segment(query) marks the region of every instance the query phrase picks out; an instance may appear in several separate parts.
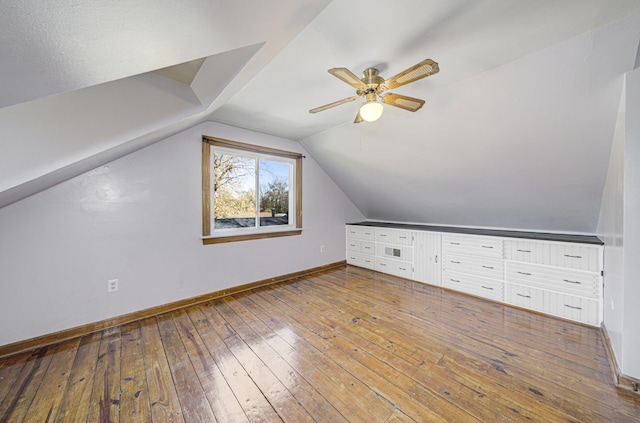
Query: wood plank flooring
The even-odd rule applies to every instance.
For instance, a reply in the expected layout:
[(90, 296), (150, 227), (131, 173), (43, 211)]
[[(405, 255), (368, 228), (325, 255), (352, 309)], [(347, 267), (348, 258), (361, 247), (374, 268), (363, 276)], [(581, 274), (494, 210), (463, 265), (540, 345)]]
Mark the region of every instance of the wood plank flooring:
[(627, 422), (640, 421), (640, 399), (620, 393), (614, 386), (599, 330), (354, 267), (347, 266), (198, 305), (0, 360), (0, 422), (435, 422), (439, 421), (462, 422)]

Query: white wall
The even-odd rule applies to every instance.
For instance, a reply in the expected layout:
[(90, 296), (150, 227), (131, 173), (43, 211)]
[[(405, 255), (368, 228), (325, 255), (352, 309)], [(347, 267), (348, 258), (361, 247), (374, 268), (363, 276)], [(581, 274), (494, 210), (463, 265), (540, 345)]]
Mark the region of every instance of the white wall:
[(640, 321), (637, 317), (637, 303), (640, 298), (640, 212), (640, 118), (640, 68), (625, 74), (625, 86), (620, 106), (600, 215), (598, 233), (605, 243), (605, 283), (604, 320), (618, 363), (623, 374), (640, 379)]
[(623, 337), (624, 283), (624, 270), (623, 229), (624, 215), (623, 211), (624, 201), (624, 162), (625, 120), (626, 98), (623, 88), (618, 114), (605, 185), (603, 193), (597, 233), (605, 244), (604, 263), (605, 274), (604, 295), (604, 320), (618, 363), (622, 362), (621, 357)]
[[(310, 156), (303, 160), (303, 234), (298, 236), (203, 246), (201, 240), (201, 138), (203, 134), (304, 153), (304, 149), (296, 142), (210, 122), (206, 122), (30, 197), (0, 209), (0, 346), (14, 342), (217, 290), (343, 260), (345, 256), (344, 222), (364, 219), (358, 210)], [(120, 287), (117, 293), (107, 293), (107, 279), (119, 278)], [(325, 253), (320, 254), (320, 245), (325, 245)]]
[(638, 316), (638, 303), (640, 299), (640, 155), (640, 68), (626, 74), (626, 107), (625, 132), (624, 199), (624, 306), (623, 315), (624, 323), (622, 357), (621, 369), (624, 374), (635, 377), (640, 379), (640, 320)]

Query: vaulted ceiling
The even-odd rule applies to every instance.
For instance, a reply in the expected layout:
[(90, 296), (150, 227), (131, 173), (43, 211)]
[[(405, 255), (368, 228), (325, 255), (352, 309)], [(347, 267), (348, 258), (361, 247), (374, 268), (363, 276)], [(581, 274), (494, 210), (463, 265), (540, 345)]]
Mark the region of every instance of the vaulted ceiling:
[[(300, 141), (368, 219), (583, 232), (595, 231), (624, 75), (637, 61), (640, 32), (640, 3), (636, 0), (561, 0), (543, 3), (526, 0), (333, 0), (216, 1), (212, 0), (109, 2), (95, 0), (43, 2), (32, 0), (7, 0), (0, 7), (0, 207), (159, 140), (208, 119)], [(311, 115), (308, 109), (353, 95), (353, 89), (325, 71), (333, 67), (347, 67), (357, 74), (372, 65), (388, 77), (428, 57), (439, 62), (441, 72), (396, 90), (428, 101), (416, 114), (387, 106), (378, 122), (353, 124), (359, 101)]]

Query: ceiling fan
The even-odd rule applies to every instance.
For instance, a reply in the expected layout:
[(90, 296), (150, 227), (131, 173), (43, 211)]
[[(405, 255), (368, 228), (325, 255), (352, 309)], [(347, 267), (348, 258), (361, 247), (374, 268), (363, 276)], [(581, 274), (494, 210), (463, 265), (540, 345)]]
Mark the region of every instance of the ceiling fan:
[(309, 110), (310, 113), (316, 113), (336, 106), (354, 101), (360, 97), (364, 97), (365, 101), (359, 109), (354, 122), (359, 123), (363, 121), (373, 122), (382, 116), (383, 106), (377, 100), (378, 96), (382, 103), (413, 112), (417, 111), (424, 105), (425, 100), (392, 93), (383, 94), (387, 91), (416, 81), (439, 72), (439, 65), (429, 58), (415, 65), (386, 80), (379, 76), (377, 68), (369, 68), (364, 71), (361, 79), (346, 68), (333, 68), (328, 70), (329, 73), (350, 85), (356, 89), (356, 95)]

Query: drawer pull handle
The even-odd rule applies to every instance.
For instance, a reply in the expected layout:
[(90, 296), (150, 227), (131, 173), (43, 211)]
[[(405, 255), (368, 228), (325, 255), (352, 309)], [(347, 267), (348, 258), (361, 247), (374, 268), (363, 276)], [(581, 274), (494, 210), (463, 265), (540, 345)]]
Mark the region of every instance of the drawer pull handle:
[(386, 267), (386, 264), (384, 263), (380, 263), (380, 266)]
[(494, 267), (490, 266), (488, 266), (482, 265), (483, 268), (490, 269), (494, 269)]
[(531, 296), (529, 295), (525, 295), (518, 293), (515, 295), (525, 298), (531, 298)]
[(460, 280), (458, 280), (450, 279), (450, 281), (458, 283), (460, 283)]
[(531, 276), (531, 274), (529, 273), (517, 271), (517, 273), (522, 275)]
[(481, 286), (483, 288), (488, 290), (492, 290), (494, 289), (493, 287)]
[(460, 245), (460, 243), (456, 242), (450, 242), (450, 244), (455, 245)]
[(460, 264), (460, 262), (459, 261), (455, 261), (451, 260), (450, 262), (456, 264)]
[(369, 232), (365, 232), (365, 235), (371, 235), (371, 233)]
[(404, 271), (406, 271), (408, 269), (400, 267), (397, 269)]
[(435, 258), (435, 263), (438, 263), (438, 255), (436, 255)]
[(365, 260), (365, 263), (372, 263), (372, 261), (370, 260)]
[(582, 256), (576, 255), (570, 255), (566, 254), (563, 256), (571, 258), (582, 258)]
[(574, 284), (581, 284), (581, 282), (579, 281), (574, 281), (566, 279), (565, 279), (562, 281)]
[(518, 253), (519, 252), (531, 253), (531, 250), (517, 249)]
[(582, 310), (582, 308), (581, 307), (577, 307), (565, 304), (565, 307), (572, 308), (570, 309)]
[(407, 237), (405, 236), (399, 236), (400, 239), (407, 239)]
[(492, 249), (495, 247), (491, 246), (482, 245), (481, 247), (484, 248)]

